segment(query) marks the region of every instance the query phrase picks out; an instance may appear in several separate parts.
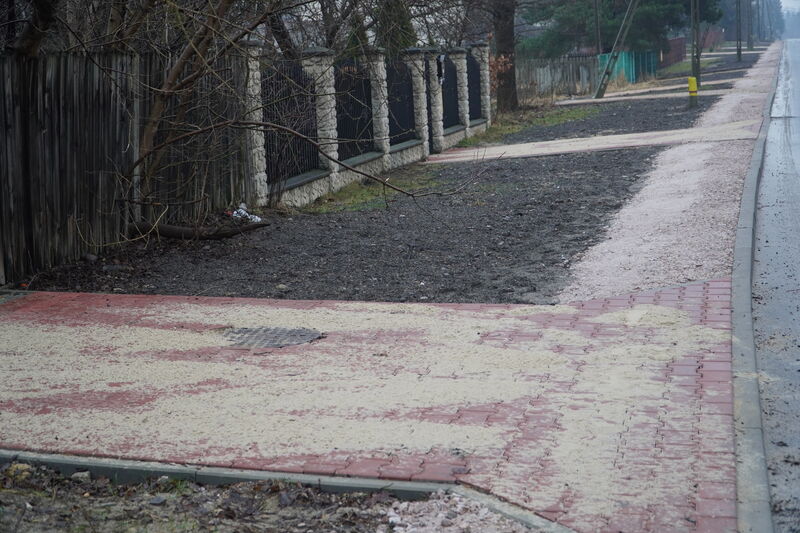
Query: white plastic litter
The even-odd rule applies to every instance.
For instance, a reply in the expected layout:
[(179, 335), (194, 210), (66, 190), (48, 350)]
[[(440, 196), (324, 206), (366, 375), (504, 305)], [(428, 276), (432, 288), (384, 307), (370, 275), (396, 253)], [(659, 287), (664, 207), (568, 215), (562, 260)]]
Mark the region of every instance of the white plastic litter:
[(231, 215), (234, 218), (240, 219), (245, 219), (249, 222), (254, 223), (258, 223), (262, 221), (262, 218), (256, 215), (251, 214), (247, 212), (247, 207), (245, 203), (241, 203), (238, 209), (234, 211)]

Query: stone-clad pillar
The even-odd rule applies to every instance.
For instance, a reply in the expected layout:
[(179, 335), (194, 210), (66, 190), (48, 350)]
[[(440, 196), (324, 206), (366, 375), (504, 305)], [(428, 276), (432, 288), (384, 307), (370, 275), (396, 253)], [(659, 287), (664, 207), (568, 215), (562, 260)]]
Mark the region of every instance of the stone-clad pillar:
[(441, 82), (441, 77), (443, 66), (439, 61), (439, 50), (435, 48), (426, 48), (424, 50), (429, 72), (428, 82), (427, 87), (431, 104), (431, 109), (429, 118), (431, 133), (431, 151), (435, 153), (440, 153), (443, 149), (443, 108)]
[(423, 150), (426, 158), (430, 153), (428, 123), (427, 102), (427, 91), (425, 73), (425, 51), (419, 48), (410, 48), (403, 51), (403, 59), (411, 74), (413, 91), (415, 121), (414, 123), (416, 132), (423, 144)]
[(491, 124), (491, 86), (489, 62), (490, 56), (490, 50), (487, 43), (478, 43), (471, 46), (470, 52), (477, 61), (479, 66), (480, 72), (481, 115), (487, 122), (487, 126)]
[[(267, 205), (269, 196), (268, 185), (268, 178), (266, 174), (266, 162), (265, 135), (262, 128), (251, 128), (246, 130), (248, 152), (249, 150), (248, 173), (251, 177), (247, 189), (247, 202), (257, 205)], [(263, 121), (263, 106), (261, 80), (261, 63), (260, 59), (261, 49), (260, 43), (243, 42), (244, 60), (246, 64), (247, 77), (246, 84), (246, 104), (245, 117), (247, 121), (258, 122)]]
[(453, 62), (456, 70), (458, 94), (458, 106), (459, 122), (468, 129), (470, 124), (469, 113), (469, 99), (467, 69), (467, 51), (463, 48), (453, 48), (448, 51), (448, 55)]
[[(320, 151), (338, 161), (337, 126), (335, 88), (334, 68), (333, 64), (334, 52), (325, 48), (310, 48), (303, 52), (302, 63), (304, 70), (314, 83), (315, 105), (316, 109), (317, 139), (321, 145)], [(339, 168), (338, 164), (320, 154), (321, 168), (327, 169), (331, 173), (331, 178), (335, 178)]]
[(385, 58), (385, 51), (381, 48), (372, 48), (364, 52), (362, 59), (370, 77), (373, 132), (375, 150), (387, 156), (390, 149), (390, 136), (387, 81)]

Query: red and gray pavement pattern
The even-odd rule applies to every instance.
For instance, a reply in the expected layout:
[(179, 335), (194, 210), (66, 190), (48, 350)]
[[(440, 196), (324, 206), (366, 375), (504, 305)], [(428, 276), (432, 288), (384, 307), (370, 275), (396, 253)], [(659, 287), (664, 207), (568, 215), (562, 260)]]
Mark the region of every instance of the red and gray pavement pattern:
[[(0, 304), (0, 448), (301, 473), (463, 483), (578, 531), (736, 531), (729, 279), (725, 279), (563, 306), (392, 304), (55, 293), (32, 293)], [(230, 327), (305, 327), (325, 334), (313, 342), (280, 348), (249, 348), (232, 345)]]

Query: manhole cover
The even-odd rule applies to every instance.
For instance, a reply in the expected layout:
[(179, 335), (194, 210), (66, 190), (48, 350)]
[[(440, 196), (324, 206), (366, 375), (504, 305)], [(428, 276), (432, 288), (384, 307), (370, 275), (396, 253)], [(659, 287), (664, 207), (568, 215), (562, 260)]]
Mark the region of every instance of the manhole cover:
[(302, 328), (296, 328), (260, 327), (258, 328), (235, 328), (225, 331), (224, 336), (238, 346), (257, 348), (266, 348), (271, 347), (278, 348), (286, 346), (303, 344), (321, 338), (322, 334), (318, 331), (312, 329)]

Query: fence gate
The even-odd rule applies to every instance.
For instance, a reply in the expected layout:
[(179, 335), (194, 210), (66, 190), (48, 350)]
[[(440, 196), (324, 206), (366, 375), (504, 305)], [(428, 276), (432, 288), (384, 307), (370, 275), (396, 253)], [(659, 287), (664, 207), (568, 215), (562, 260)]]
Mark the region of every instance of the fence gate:
[[(263, 116), (264, 122), (269, 122), (289, 128), (311, 139), (316, 140), (317, 130), (313, 83), (298, 63), (289, 60), (270, 64), (262, 73), (262, 88)], [(315, 146), (306, 140), (291, 133), (267, 127), (264, 134), (266, 159), (266, 172), (268, 180), (270, 198), (278, 198), (287, 179), (300, 174), (321, 168), (320, 156)]]
[(340, 159), (345, 160), (374, 150), (374, 139), (372, 119), (371, 90), (371, 84), (368, 70), (356, 59), (348, 59), (337, 63), (335, 70), (336, 111), (337, 119), (337, 128), (339, 141), (338, 150)]
[(408, 66), (402, 61), (392, 61), (387, 64), (387, 88), (389, 119), (390, 144), (397, 144), (418, 138), (415, 128), (415, 117), (413, 88), (411, 72)]
[(458, 105), (458, 92), (457, 73), (455, 65), (449, 56), (445, 56), (443, 68), (442, 92), (443, 106), (443, 128), (446, 129), (460, 124)]
[(469, 106), (469, 116), (470, 120), (476, 120), (482, 118), (481, 101), (481, 90), (480, 67), (476, 58), (471, 54), (467, 54), (467, 74), (468, 84)]

